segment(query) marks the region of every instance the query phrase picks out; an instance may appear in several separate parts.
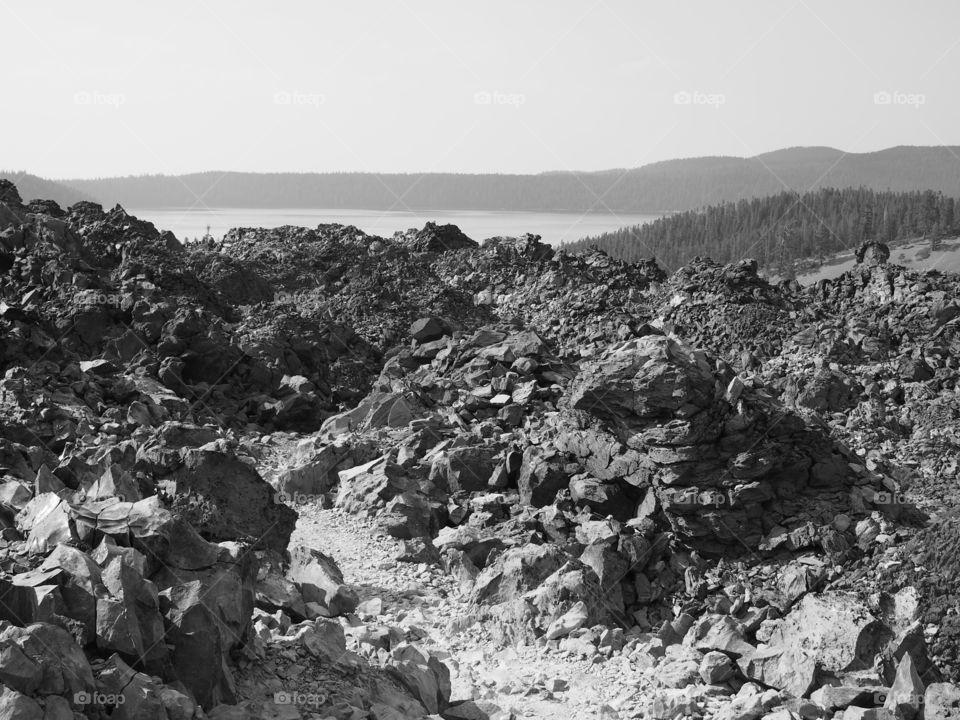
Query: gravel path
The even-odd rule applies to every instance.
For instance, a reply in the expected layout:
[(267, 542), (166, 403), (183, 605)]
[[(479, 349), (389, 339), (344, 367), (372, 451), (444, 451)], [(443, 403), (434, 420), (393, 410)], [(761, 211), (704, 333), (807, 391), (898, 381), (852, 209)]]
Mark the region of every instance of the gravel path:
[[(454, 701), (466, 699), (489, 700), (521, 717), (563, 719), (572, 718), (612, 718), (633, 716), (631, 697), (637, 695), (637, 687), (643, 680), (627, 657), (616, 655), (601, 662), (575, 659), (564, 653), (531, 646), (497, 649), (485, 636), (484, 629), (477, 625), (457, 630), (471, 622), (467, 601), (441, 569), (423, 564), (400, 563), (393, 559), (400, 545), (367, 520), (335, 510), (325, 510), (311, 506), (299, 506), (300, 518), (290, 545), (305, 544), (332, 556), (340, 565), (346, 581), (356, 587), (361, 601), (382, 600), (382, 612), (370, 624), (415, 626), (424, 632), (419, 645), (439, 654), (451, 668)], [(556, 684), (569, 689), (549, 691)]]

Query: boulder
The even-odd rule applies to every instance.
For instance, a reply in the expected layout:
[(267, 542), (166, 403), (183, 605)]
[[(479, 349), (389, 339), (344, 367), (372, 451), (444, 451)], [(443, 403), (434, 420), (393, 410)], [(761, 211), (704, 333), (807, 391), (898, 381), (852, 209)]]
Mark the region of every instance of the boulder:
[(451, 692), (450, 672), (446, 665), (428, 652), (410, 644), (403, 643), (392, 650), (386, 668), (389, 674), (397, 679), (427, 709), (428, 713), (437, 714), (446, 710), (449, 704)]
[(282, 471), (278, 477), (276, 488), (282, 500), (299, 504), (295, 501), (302, 498), (314, 500), (321, 494), (331, 491), (338, 482), (337, 467), (351, 455), (351, 449), (347, 444), (327, 444), (312, 454), (307, 461)]
[(754, 650), (740, 657), (737, 662), (742, 673), (747, 678), (788, 693), (796, 697), (807, 697), (814, 687), (818, 676), (818, 663), (814, 657), (799, 647), (793, 646), (788, 647), (776, 646)]
[[(904, 654), (899, 663), (894, 681), (886, 697), (883, 707), (887, 710), (893, 711), (897, 717), (906, 720), (929, 716), (930, 708), (924, 708), (925, 687), (916, 669), (910, 654)], [(923, 715), (925, 710), (928, 715)]]
[(438, 340), (448, 333), (448, 329), (445, 323), (440, 319), (433, 317), (429, 317), (416, 320), (411, 325), (408, 332), (411, 338), (420, 344), (427, 343)]
[(565, 561), (565, 553), (558, 547), (551, 545), (537, 545), (530, 544), (508, 549), (482, 571), (477, 578), (471, 598), (472, 603), (487, 605), (495, 605), (516, 600), (526, 593), (536, 588), (563, 565)]
[(867, 610), (861, 600), (854, 593), (829, 592), (805, 595), (778, 626), (770, 639), (770, 645), (802, 653), (826, 672), (838, 675), (844, 672), (865, 669), (871, 667), (877, 654), (890, 638), (882, 623)]
[(168, 686), (162, 684), (155, 678), (134, 670), (117, 655), (112, 655), (106, 662), (98, 678), (100, 688), (99, 693), (110, 699), (116, 698), (113, 711), (110, 715), (111, 720), (188, 720), (198, 716), (199, 709), (195, 701), (186, 694)]
[(291, 561), (287, 576), (300, 586), (301, 592), (306, 603), (316, 602), (326, 608), (332, 616), (346, 615), (355, 611), (359, 602), (356, 591), (344, 583), (343, 575), (335, 561), (318, 550), (298, 544), (291, 552)]
[[(68, 632), (60, 627), (45, 623), (36, 623), (24, 627), (8, 626), (0, 629), (0, 656), (10, 661), (10, 672), (3, 682), (31, 688), (31, 693), (39, 695), (61, 695), (72, 699), (75, 695), (89, 693), (94, 689), (94, 679), (90, 665), (82, 650)], [(18, 715), (4, 715), (0, 712), (0, 717), (21, 717)], [(29, 659), (29, 664), (23, 661)]]
[(518, 477), (518, 486), (521, 500), (524, 504), (540, 507), (551, 504), (555, 500), (557, 493), (569, 485), (569, 477), (562, 457), (555, 448), (530, 445), (525, 449)]
[(941, 718), (945, 720), (955, 720), (960, 717), (960, 686), (949, 683), (932, 683), (925, 689), (923, 702), (925, 714), (924, 718)]
[(699, 665), (698, 672), (703, 682), (713, 685), (718, 685), (723, 683), (730, 679), (737, 671), (737, 667), (726, 653), (716, 651), (710, 651), (705, 653)]
[(498, 462), (498, 448), (485, 446), (468, 446), (447, 449), (435, 455), (432, 462), (429, 478), (451, 493), (464, 492), (477, 492), (485, 490)]
[(159, 484), (173, 500), (170, 509), (185, 519), (206, 539), (216, 541), (243, 539), (258, 547), (270, 548), (281, 552), (285, 550), (296, 521), (296, 512), (275, 498), (274, 490), (254, 469), (233, 455), (200, 449), (188, 449), (182, 453), (182, 465), (174, 472), (163, 478)]

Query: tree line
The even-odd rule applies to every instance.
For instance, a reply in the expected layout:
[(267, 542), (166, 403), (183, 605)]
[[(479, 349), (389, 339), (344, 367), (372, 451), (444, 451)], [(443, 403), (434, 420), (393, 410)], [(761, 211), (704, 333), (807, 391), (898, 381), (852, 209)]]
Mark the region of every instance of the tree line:
[(934, 190), (903, 192), (877, 191), (861, 187), (844, 189), (826, 188), (805, 193), (783, 192), (765, 197), (717, 204), (699, 210), (676, 213), (647, 224), (629, 227), (562, 245), (569, 252), (582, 252), (595, 247), (616, 258), (631, 262), (652, 257), (671, 272), (699, 255), (725, 263), (749, 257), (756, 259), (761, 266), (782, 276), (792, 276), (798, 261), (811, 259), (820, 263), (828, 256), (853, 249), (866, 240), (878, 240), (886, 243), (915, 238), (930, 238), (934, 244), (941, 238), (960, 233), (956, 199)]

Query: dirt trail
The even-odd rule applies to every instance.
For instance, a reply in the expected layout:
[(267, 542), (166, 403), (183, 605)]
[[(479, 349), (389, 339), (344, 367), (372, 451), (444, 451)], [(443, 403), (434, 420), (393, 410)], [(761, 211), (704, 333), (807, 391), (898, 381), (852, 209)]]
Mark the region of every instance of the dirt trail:
[[(383, 604), (382, 614), (368, 624), (413, 625), (423, 631), (423, 638), (418, 644), (448, 659), (453, 681), (452, 700), (488, 700), (520, 717), (571, 719), (632, 717), (633, 702), (627, 699), (637, 694), (642, 678), (627, 657), (616, 655), (597, 664), (542, 647), (496, 648), (486, 637), (482, 627), (475, 625), (464, 630), (457, 630), (470, 615), (466, 599), (439, 567), (404, 563), (393, 560), (400, 544), (362, 518), (312, 506), (299, 506), (300, 519), (290, 545), (303, 544), (317, 548), (336, 559), (347, 581), (355, 586), (362, 602), (379, 598)], [(559, 680), (570, 689), (550, 692), (546, 684)]]

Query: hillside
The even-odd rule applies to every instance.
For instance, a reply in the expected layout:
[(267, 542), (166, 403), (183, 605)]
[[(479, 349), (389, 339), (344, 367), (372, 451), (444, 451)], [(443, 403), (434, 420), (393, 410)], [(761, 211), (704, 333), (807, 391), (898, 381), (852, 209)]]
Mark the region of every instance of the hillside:
[(556, 211), (584, 212), (608, 208), (614, 212), (663, 213), (773, 194), (787, 189), (799, 192), (827, 187), (854, 187), (901, 192), (929, 189), (953, 196), (960, 194), (960, 149), (944, 147), (897, 147), (870, 153), (844, 153), (836, 149), (815, 147), (786, 149), (749, 158), (707, 157), (658, 162), (634, 169), (593, 172), (552, 172), (535, 175), (318, 173), (276, 173), (208, 172), (175, 176), (160, 175), (68, 180), (62, 182), (97, 199), (101, 204), (145, 208), (193, 206), (200, 197), (208, 207), (288, 207), (386, 209)]
[(27, 200), (40, 199), (53, 200), (63, 207), (68, 207), (76, 202), (93, 200), (92, 196), (81, 190), (56, 181), (50, 180), (20, 171), (10, 171), (0, 170), (0, 180), (8, 180), (17, 186), (22, 196)]
[(907, 192), (879, 192), (861, 187), (841, 189), (826, 188), (801, 194), (786, 192), (755, 199), (718, 204), (704, 209), (672, 214), (645, 225), (630, 227), (564, 245), (564, 249), (574, 252), (599, 249), (618, 259), (630, 262), (653, 256), (665, 268), (676, 269), (698, 256), (708, 256), (726, 262), (746, 257), (755, 258), (763, 270), (790, 277), (800, 265), (808, 265), (856, 247), (864, 241), (878, 239), (887, 243), (921, 237), (940, 238), (956, 234), (960, 229), (955, 198), (931, 190)]

